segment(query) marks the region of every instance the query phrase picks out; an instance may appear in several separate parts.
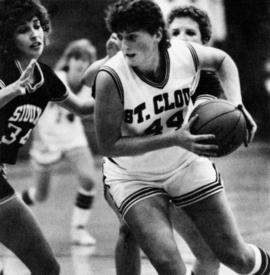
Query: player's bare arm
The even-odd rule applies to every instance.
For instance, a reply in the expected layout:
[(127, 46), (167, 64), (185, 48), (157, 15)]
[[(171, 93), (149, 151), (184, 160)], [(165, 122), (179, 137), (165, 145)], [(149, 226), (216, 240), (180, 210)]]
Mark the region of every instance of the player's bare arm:
[(109, 38), (106, 43), (106, 49), (107, 55), (103, 58), (92, 63), (89, 67), (85, 73), (83, 77), (83, 81), (88, 87), (92, 87), (96, 76), (100, 68), (113, 56), (120, 50), (121, 46), (120, 42), (115, 33), (113, 33)]
[(95, 118), (98, 145), (101, 154), (112, 157), (119, 156), (137, 155), (162, 148), (173, 146), (180, 146), (193, 152), (208, 156), (214, 156), (213, 151), (217, 148), (216, 145), (208, 144), (207, 146), (201, 142), (215, 137), (212, 135), (192, 135), (189, 129), (193, 122), (193, 119), (186, 125), (181, 128), (177, 131), (161, 135), (149, 136), (145, 136), (125, 137), (121, 136), (121, 123), (123, 120), (123, 107), (117, 89), (113, 80), (109, 74), (105, 72), (100, 72), (97, 76), (96, 85), (97, 91), (96, 95)]
[(215, 71), (221, 82), (222, 87), (224, 91), (226, 98), (237, 106), (238, 105), (242, 105), (242, 110), (246, 118), (248, 129), (246, 141), (246, 145), (254, 139), (255, 134), (257, 130), (257, 125), (253, 118), (244, 106), (242, 100), (241, 89), (240, 84), (239, 73), (237, 67), (235, 63), (229, 55), (223, 51), (215, 48), (192, 44), (196, 50), (198, 54), (200, 64), (200, 68), (205, 69), (210, 69)]
[(59, 103), (58, 104), (62, 107), (70, 111), (71, 112), (76, 114), (80, 116), (86, 116), (94, 113), (94, 108), (93, 104), (90, 100), (89, 98), (89, 101), (82, 100), (75, 95), (71, 92), (69, 92), (69, 94), (67, 98), (63, 101)]

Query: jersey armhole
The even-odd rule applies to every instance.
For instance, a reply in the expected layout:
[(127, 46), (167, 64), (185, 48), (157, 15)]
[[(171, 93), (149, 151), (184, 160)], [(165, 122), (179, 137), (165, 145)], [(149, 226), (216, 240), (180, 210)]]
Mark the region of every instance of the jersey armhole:
[(0, 89), (4, 89), (2, 88), (6, 87), (5, 83), (0, 79)]
[(112, 68), (107, 66), (102, 66), (104, 67), (101, 67), (99, 71), (104, 71), (108, 73), (112, 78), (117, 88), (118, 93), (121, 101), (123, 105), (124, 103), (124, 90), (120, 79), (117, 73)]
[(60, 103), (64, 101), (69, 97), (69, 93), (70, 93), (67, 89), (66, 92), (61, 98), (51, 98), (50, 101), (53, 102)]
[(199, 59), (196, 51), (193, 46), (189, 43), (187, 43), (187, 46), (190, 52), (194, 63), (195, 70), (197, 73), (199, 66)]

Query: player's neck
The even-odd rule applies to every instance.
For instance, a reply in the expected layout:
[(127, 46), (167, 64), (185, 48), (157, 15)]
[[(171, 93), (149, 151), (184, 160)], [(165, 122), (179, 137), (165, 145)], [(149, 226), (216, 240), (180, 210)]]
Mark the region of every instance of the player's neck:
[(141, 74), (148, 79), (154, 82), (159, 82), (163, 81), (165, 74), (166, 70), (166, 66), (165, 57), (161, 52), (159, 56), (158, 54), (158, 57), (151, 61), (149, 67), (147, 67), (147, 65), (140, 68), (135, 68), (135, 71), (139, 72)]

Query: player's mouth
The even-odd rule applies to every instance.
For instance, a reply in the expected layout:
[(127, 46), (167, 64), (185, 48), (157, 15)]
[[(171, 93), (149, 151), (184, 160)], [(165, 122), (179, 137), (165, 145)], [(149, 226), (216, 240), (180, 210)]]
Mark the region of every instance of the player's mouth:
[(126, 53), (126, 56), (131, 59), (135, 57), (137, 55), (135, 54), (130, 54)]
[(39, 50), (42, 46), (42, 43), (37, 41), (37, 42), (32, 43), (30, 46), (31, 49)]

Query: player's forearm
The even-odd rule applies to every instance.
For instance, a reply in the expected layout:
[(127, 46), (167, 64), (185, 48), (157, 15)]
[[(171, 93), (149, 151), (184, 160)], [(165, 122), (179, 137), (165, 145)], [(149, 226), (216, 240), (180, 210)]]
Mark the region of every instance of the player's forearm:
[(68, 97), (63, 101), (59, 103), (60, 106), (64, 108), (77, 115), (81, 116), (85, 116), (93, 114), (94, 110), (94, 106), (92, 101), (90, 99), (88, 100), (82, 100), (75, 95), (71, 92), (70, 92)]
[(175, 138), (174, 134), (170, 133), (165, 135), (148, 136), (126, 137), (122, 137), (113, 143), (109, 143), (108, 141), (112, 137), (108, 137), (103, 138), (98, 135), (98, 138), (97, 138), (99, 150), (102, 155), (110, 157), (127, 156), (138, 155), (146, 153), (152, 151), (173, 146), (176, 144)]
[(217, 72), (217, 74), (220, 80), (221, 80), (221, 84), (224, 91), (224, 93), (227, 99), (236, 105), (241, 104), (242, 104), (242, 98), (240, 85), (239, 74), (238, 70), (236, 65), (229, 55), (225, 55), (225, 56)]
[(13, 83), (5, 87), (0, 90), (0, 108), (2, 108), (12, 100), (17, 97), (17, 96), (22, 95), (22, 90), (17, 87), (16, 83)]

